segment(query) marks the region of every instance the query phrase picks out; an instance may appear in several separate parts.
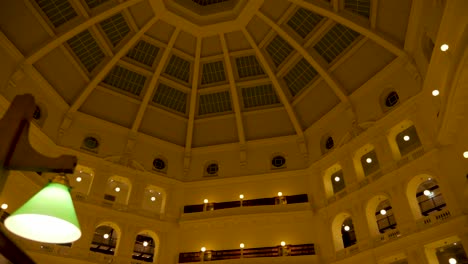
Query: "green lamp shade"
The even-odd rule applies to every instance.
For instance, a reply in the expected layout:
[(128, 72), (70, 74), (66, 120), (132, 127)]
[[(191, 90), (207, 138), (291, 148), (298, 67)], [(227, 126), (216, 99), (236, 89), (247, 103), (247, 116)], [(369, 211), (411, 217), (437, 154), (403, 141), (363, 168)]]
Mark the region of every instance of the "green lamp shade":
[(50, 243), (70, 243), (79, 239), (81, 235), (80, 226), (75, 211), (69, 190), (66, 185), (59, 183), (50, 183), (34, 196), (21, 207), (7, 218), (4, 223), (6, 228), (13, 233), (24, 238), (36, 241)]

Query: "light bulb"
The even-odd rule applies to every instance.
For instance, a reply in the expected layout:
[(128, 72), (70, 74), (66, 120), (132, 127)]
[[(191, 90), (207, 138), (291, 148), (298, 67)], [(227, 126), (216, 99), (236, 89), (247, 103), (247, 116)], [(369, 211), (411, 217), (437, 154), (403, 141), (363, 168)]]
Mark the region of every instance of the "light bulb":
[(245, 247), (244, 243), (240, 243), (240, 248), (244, 248)]
[(6, 210), (8, 208), (8, 204), (5, 203), (1, 205), (1, 209)]
[(468, 159), (468, 151), (466, 151), (463, 153), (463, 157), (467, 159)]
[(115, 189), (115, 192), (120, 192), (121, 188), (120, 190), (120, 187), (115, 187), (114, 191)]
[(458, 261), (454, 258), (450, 258), (449, 261), (450, 264), (456, 264), (457, 262)]
[(424, 190), (423, 194), (426, 196), (430, 196), (431, 194), (432, 193), (428, 190)]
[(204, 203), (207, 204), (208, 203), (208, 199), (204, 199)]
[(202, 252), (205, 252), (206, 250), (205, 246), (204, 248), (203, 246), (201, 249)]
[(144, 247), (147, 247), (148, 246), (148, 242), (146, 241), (144, 241), (143, 244)]
[(285, 246), (287, 244), (283, 241), (282, 240), (280, 244), (282, 245), (280, 246)]
[(366, 161), (368, 164), (372, 163), (372, 159), (371, 158), (367, 158)]
[(440, 94), (439, 90), (436, 89), (432, 91), (432, 95), (434, 96), (438, 96)]
[(109, 238), (109, 234), (104, 234), (103, 237), (104, 239), (108, 239)]
[(77, 178), (76, 176), (76, 182), (81, 182), (82, 180), (82, 178), (78, 176)]
[(407, 135), (406, 135), (403, 137), (404, 141), (409, 141), (410, 139), (411, 138)]
[(449, 49), (449, 45), (447, 44), (442, 44), (440, 47), (441, 51), (445, 52), (446, 51)]
[(387, 213), (388, 212), (384, 209), (380, 210), (380, 212), (381, 215), (386, 215)]
[(344, 225), (344, 230), (347, 231), (351, 230), (350, 229), (350, 227), (346, 225), (345, 227)]
[(240, 199), (244, 199), (244, 195), (242, 194), (240, 194), (239, 197)]
[(337, 176), (334, 178), (335, 182), (339, 182), (341, 180), (339, 176)]
[(149, 199), (152, 199), (150, 200), (154, 202), (156, 199), (157, 198), (153, 196)]
[(284, 194), (282, 192), (278, 192), (278, 196), (280, 197)]

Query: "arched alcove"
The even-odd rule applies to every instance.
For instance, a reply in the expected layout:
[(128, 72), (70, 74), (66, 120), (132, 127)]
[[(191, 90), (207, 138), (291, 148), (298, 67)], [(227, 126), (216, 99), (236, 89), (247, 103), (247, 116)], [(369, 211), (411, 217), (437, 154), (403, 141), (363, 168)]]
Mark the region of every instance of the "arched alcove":
[(372, 144), (366, 144), (366, 145), (357, 150), (353, 158), (353, 163), (355, 168), (358, 181), (362, 181), (368, 176), (378, 171), (380, 167), (379, 161), (376, 153), (375, 148)]
[(146, 262), (151, 262), (156, 263), (159, 251), (159, 239), (156, 233), (148, 230), (145, 230), (138, 233), (135, 240), (134, 247), (132, 255), (132, 258), (138, 260)]
[(106, 185), (104, 197), (105, 200), (111, 202), (118, 204), (124, 204), (124, 205), (128, 204), (129, 197), (131, 192), (132, 185), (128, 178), (123, 177), (119, 176), (113, 176), (108, 179)]
[(332, 222), (332, 234), (335, 247), (335, 252), (351, 246), (357, 243), (357, 240), (351, 214), (347, 212), (342, 212), (336, 216)]
[(88, 167), (80, 165), (78, 165), (75, 170), (74, 174), (70, 177), (69, 181), (72, 188), (72, 193), (74, 193), (78, 195), (79, 196), (85, 196), (89, 195), (93, 181), (94, 177), (94, 170)]
[(121, 237), (121, 231), (119, 227), (115, 223), (111, 222), (103, 222), (97, 226), (94, 232), (90, 248), (90, 251), (110, 255), (114, 255), (116, 254), (119, 242), (119, 238)]
[(392, 207), (391, 202), (388, 195), (384, 194), (378, 194), (370, 199), (366, 207), (366, 217), (368, 221), (369, 228), (371, 235), (376, 236), (380, 234), (384, 233), (388, 230), (396, 228), (396, 222)]
[(445, 200), (439, 185), (437, 178), (426, 174), (422, 174), (414, 177), (408, 182), (406, 195), (414, 217), (417, 219), (443, 209), (446, 205)]
[(393, 156), (395, 160), (399, 160), (404, 156), (421, 147), (421, 143), (418, 136), (416, 128), (411, 120), (406, 120), (401, 122), (390, 130), (387, 136), (391, 151)]
[(150, 185), (145, 188), (144, 195), (142, 203), (142, 208), (147, 211), (154, 212), (158, 214), (162, 214), (165, 212), (166, 198), (166, 193), (164, 189), (153, 185)]
[[(336, 188), (334, 188), (334, 182), (336, 182), (332, 177), (332, 176), (342, 171), (342, 169), (341, 165), (337, 164), (335, 164), (329, 168), (325, 171), (323, 180), (324, 184), (325, 192), (327, 198), (333, 197), (335, 193), (334, 190), (336, 190)], [(345, 177), (341, 176), (340, 181), (344, 182), (344, 178)], [(333, 178), (336, 177), (338, 176), (334, 176)]]

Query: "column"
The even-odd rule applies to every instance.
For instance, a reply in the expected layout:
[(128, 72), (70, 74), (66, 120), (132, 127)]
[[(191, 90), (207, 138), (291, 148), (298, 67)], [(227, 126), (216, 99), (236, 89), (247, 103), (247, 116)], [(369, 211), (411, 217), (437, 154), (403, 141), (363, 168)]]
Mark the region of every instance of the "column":
[(417, 227), (413, 212), (409, 204), (407, 195), (405, 187), (403, 183), (394, 186), (390, 189), (391, 201), (392, 209), (393, 209), (398, 230), (403, 234), (411, 233), (415, 231)]
[(457, 236), (461, 237), (460, 238), (464, 251), (465, 251), (465, 254), (468, 258), (468, 232), (466, 232)]
[(390, 146), (388, 142), (388, 138), (386, 137), (385, 133), (382, 133), (383, 136), (379, 136), (379, 137), (375, 139), (374, 143), (375, 149), (376, 154), (379, 162), (380, 168), (383, 174), (387, 173), (394, 170), (396, 167), (396, 163), (393, 157)]
[(408, 264), (429, 264), (429, 262), (427, 260), (424, 247), (417, 245), (412, 247), (411, 247), (406, 250), (407, 254), (407, 258)]

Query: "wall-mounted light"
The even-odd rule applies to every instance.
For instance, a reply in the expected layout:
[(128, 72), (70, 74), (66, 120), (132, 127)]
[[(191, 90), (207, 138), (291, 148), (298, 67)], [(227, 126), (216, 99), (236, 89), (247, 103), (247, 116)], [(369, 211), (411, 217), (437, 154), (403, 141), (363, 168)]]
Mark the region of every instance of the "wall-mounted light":
[(204, 199), (203, 203), (204, 202), (206, 204), (209, 202), (208, 199)]
[(280, 197), (284, 194), (282, 192), (278, 192), (278, 196)]
[(75, 182), (81, 182), (82, 180), (83, 179), (79, 176), (78, 177), (77, 176), (75, 180), (77, 181)]
[(334, 178), (335, 182), (338, 182), (342, 179), (338, 176), (337, 176)]
[(149, 199), (154, 202), (156, 199), (157, 198), (153, 196)]
[(281, 241), (280, 245), (283, 246), (285, 246), (287, 244), (283, 241)]
[(429, 190), (424, 190), (423, 193), (425, 196), (431, 196), (432, 192)]
[(244, 248), (245, 247), (244, 243), (240, 243), (240, 248)]
[(144, 247), (147, 247), (149, 243), (146, 241), (144, 241), (143, 244)]
[(406, 135), (403, 137), (404, 142), (405, 141), (409, 141), (410, 140), (410, 136)]
[(449, 260), (449, 264), (457, 264), (457, 260), (454, 258), (450, 258)]
[(344, 225), (344, 231), (348, 231), (347, 232), (350, 230), (350, 226), (346, 225), (345, 227)]
[(114, 191), (115, 189), (115, 192), (120, 192), (121, 190), (121, 188), (119, 187), (115, 187)]
[(449, 49), (449, 45), (447, 44), (442, 44), (440, 47), (441, 51), (445, 52), (446, 51)]
[(107, 233), (103, 235), (104, 240), (105, 239), (108, 239), (110, 237), (109, 234), (108, 235)]
[(432, 95), (434, 96), (438, 96), (440, 94), (439, 90), (436, 89), (432, 91)]
[(463, 157), (467, 159), (468, 159), (468, 151), (466, 151), (463, 153)]
[(240, 199), (244, 199), (244, 195), (242, 194), (240, 194), (239, 197)]
[(387, 213), (388, 212), (384, 209), (380, 210), (380, 212), (381, 215), (386, 215)]
[(1, 205), (1, 209), (6, 210), (8, 208), (8, 204), (5, 203)]
[(370, 164), (371, 162), (372, 164), (372, 158), (367, 158), (366, 161), (366, 163)]
[(205, 246), (204, 248), (203, 246), (201, 249), (202, 252), (205, 252), (206, 250)]

